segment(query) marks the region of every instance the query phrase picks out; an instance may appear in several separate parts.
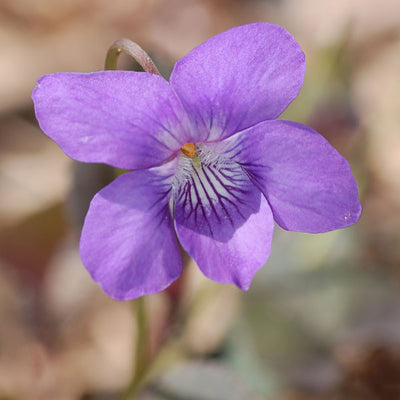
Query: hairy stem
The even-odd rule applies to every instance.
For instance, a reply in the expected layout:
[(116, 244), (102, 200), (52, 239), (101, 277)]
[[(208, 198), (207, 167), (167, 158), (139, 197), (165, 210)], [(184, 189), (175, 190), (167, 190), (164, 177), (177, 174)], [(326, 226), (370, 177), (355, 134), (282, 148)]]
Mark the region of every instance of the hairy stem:
[(122, 52), (130, 56), (142, 67), (145, 72), (147, 72), (160, 75), (160, 73), (155, 65), (147, 53), (136, 43), (128, 39), (123, 38), (116, 41), (112, 44), (107, 53), (105, 63), (105, 70), (113, 70), (117, 69), (117, 63), (118, 57)]
[[(133, 310), (136, 321), (137, 335), (132, 362), (134, 368), (131, 379), (125, 391), (121, 396), (121, 400), (131, 400), (136, 393), (142, 382), (147, 372), (149, 361), (148, 348), (148, 330), (144, 297), (140, 297), (135, 301)], [(159, 71), (147, 53), (136, 43), (128, 39), (119, 39), (112, 44), (107, 53), (105, 61), (105, 70), (113, 70), (117, 69), (117, 61), (120, 54), (124, 53), (130, 56), (147, 72), (160, 75)]]

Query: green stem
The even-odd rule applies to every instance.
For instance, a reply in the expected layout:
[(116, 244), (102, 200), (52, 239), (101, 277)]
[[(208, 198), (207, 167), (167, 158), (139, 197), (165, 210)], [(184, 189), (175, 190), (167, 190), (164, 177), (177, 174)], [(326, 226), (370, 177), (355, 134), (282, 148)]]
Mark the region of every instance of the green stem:
[[(148, 330), (144, 297), (140, 297), (135, 302), (134, 312), (135, 314), (137, 331), (136, 346), (134, 346), (133, 367), (134, 368), (131, 379), (125, 391), (121, 396), (121, 400), (131, 400), (142, 383), (147, 371), (149, 362), (148, 351)], [(147, 53), (136, 43), (128, 39), (119, 39), (112, 44), (107, 53), (105, 63), (105, 70), (117, 70), (117, 61), (120, 54), (124, 53), (130, 56), (147, 72), (160, 75), (159, 71)]]
[(139, 45), (132, 41), (128, 39), (119, 39), (112, 44), (107, 53), (105, 63), (105, 70), (116, 70), (118, 57), (122, 52), (130, 56), (142, 67), (145, 72), (147, 72), (160, 75), (160, 73), (155, 65), (149, 56)]
[(131, 400), (136, 393), (142, 382), (147, 370), (149, 360), (147, 351), (148, 349), (147, 341), (148, 335), (148, 331), (144, 297), (140, 297), (135, 302), (135, 306), (134, 310), (135, 314), (137, 331), (136, 345), (133, 358), (133, 365), (134, 371), (130, 383), (121, 397), (121, 400)]

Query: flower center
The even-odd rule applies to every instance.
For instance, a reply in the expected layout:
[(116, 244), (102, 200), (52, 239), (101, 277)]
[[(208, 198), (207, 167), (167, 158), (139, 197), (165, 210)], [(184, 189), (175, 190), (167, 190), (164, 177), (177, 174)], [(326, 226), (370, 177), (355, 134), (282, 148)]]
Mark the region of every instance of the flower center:
[(224, 156), (224, 146), (218, 143), (199, 143), (187, 143), (181, 147), (180, 151), (178, 168), (173, 181), (172, 185), (175, 193), (180, 190), (179, 188), (187, 183), (197, 179), (196, 176), (203, 174), (202, 169), (205, 168), (208, 170), (212, 169), (216, 173), (223, 169), (227, 169), (231, 170), (237, 167), (237, 163)]
[(195, 158), (196, 154), (196, 144), (194, 143), (187, 143), (183, 146), (182, 146), (180, 150), (182, 151), (182, 153), (191, 158)]

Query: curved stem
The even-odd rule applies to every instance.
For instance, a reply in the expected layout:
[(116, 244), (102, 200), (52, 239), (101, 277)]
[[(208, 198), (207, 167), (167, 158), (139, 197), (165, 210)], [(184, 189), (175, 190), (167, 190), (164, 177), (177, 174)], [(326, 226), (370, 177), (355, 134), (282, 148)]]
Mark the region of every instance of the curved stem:
[(161, 75), (157, 68), (147, 53), (136, 43), (128, 39), (123, 38), (116, 41), (112, 44), (107, 53), (105, 63), (105, 70), (113, 70), (117, 69), (117, 63), (118, 57), (122, 52), (130, 56), (142, 67), (144, 71), (149, 73)]
[[(144, 297), (140, 297), (135, 302), (134, 313), (136, 321), (137, 334), (136, 344), (132, 362), (134, 370), (128, 386), (122, 395), (120, 400), (131, 400), (140, 386), (146, 374), (149, 362), (148, 351), (148, 331)], [(130, 56), (147, 72), (160, 75), (159, 71), (147, 53), (136, 43), (128, 39), (119, 39), (112, 44), (107, 53), (105, 61), (105, 70), (115, 70), (117, 67), (117, 61), (120, 54), (124, 53)]]

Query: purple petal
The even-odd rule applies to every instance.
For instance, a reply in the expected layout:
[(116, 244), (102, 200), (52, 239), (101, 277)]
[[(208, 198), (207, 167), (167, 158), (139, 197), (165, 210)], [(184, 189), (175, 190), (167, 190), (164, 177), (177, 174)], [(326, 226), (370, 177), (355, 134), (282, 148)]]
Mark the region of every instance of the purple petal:
[(182, 101), (185, 108), (194, 122), (197, 128), (192, 139), (195, 142), (220, 140), (262, 121), (276, 118), (297, 95), (302, 85), (305, 68), (304, 55), (296, 41), (284, 28), (266, 23), (256, 23), (233, 28), (214, 37), (197, 47), (176, 63), (170, 79), (171, 84)]
[(175, 192), (175, 227), (181, 244), (194, 260), (205, 275), (212, 280), (223, 283), (233, 283), (243, 290), (247, 290), (256, 271), (263, 266), (269, 256), (273, 230), (273, 221), (272, 214), (267, 202), (260, 192), (249, 180), (239, 166), (232, 164), (218, 169), (211, 165), (199, 168), (193, 167), (191, 173)]
[(252, 180), (262, 191), (267, 198), (272, 209), (276, 221), (283, 229), (314, 233), (323, 232), (345, 227), (356, 222), (361, 212), (357, 186), (348, 163), (322, 136), (307, 126), (298, 123), (277, 120), (263, 122), (216, 145), (225, 155), (240, 163), (247, 171)]
[(182, 263), (178, 246), (173, 227), (169, 206), (171, 178), (176, 162), (174, 161), (166, 165), (150, 170), (140, 170), (124, 174), (99, 192), (92, 201), (83, 228), (80, 247), (82, 261), (94, 280), (99, 283), (107, 294), (116, 299), (126, 300), (161, 291), (178, 278), (182, 270)]
[(183, 123), (185, 115), (180, 104), (167, 81), (159, 76), (147, 73), (126, 71), (104, 71), (87, 74), (69, 73), (58, 73), (41, 77), (32, 95), (35, 106), (36, 115), (42, 130), (60, 146), (67, 155), (79, 161), (103, 163), (126, 169), (146, 168), (159, 165), (174, 154), (188, 139)]

